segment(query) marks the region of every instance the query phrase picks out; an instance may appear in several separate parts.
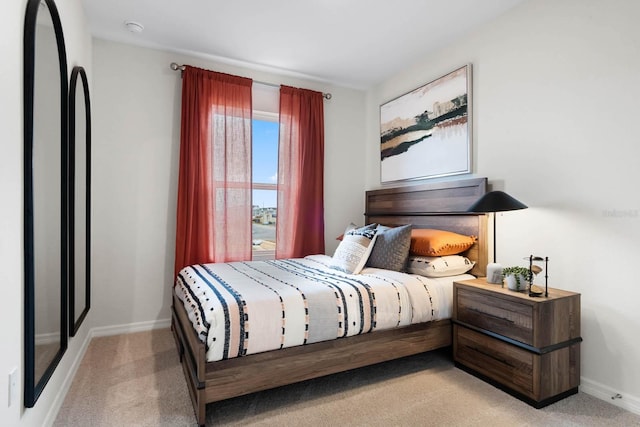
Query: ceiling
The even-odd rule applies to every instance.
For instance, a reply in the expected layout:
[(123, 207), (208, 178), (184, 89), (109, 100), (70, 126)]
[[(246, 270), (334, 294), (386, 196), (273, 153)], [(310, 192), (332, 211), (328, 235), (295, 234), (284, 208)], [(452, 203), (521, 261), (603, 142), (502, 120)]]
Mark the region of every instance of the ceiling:
[[(150, 0), (83, 0), (91, 33), (98, 38), (206, 57), (217, 61), (356, 88), (365, 89), (377, 84), (436, 50), (524, 0)], [(145, 26), (141, 33), (131, 33), (123, 23), (129, 19)]]

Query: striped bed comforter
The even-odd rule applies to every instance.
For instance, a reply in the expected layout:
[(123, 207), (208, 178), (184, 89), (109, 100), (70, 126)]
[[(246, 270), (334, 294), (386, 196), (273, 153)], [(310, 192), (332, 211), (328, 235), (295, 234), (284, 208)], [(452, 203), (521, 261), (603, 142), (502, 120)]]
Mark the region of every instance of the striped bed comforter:
[(177, 276), (175, 289), (176, 295), (180, 298), (199, 337), (206, 345), (208, 362), (272, 350), (328, 340), (450, 317), (452, 304), (452, 284), (453, 280), (473, 278), (467, 275), (436, 279), (379, 269), (367, 268), (357, 275), (349, 275), (328, 267), (330, 256), (314, 255), (299, 259), (203, 264), (186, 267)]

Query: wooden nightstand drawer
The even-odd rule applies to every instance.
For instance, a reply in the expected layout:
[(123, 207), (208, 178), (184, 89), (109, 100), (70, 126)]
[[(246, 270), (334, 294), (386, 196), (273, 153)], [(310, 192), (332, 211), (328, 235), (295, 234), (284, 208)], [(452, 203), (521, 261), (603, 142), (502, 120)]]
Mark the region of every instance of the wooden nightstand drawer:
[(454, 325), (454, 350), (456, 357), (456, 361), (499, 383), (508, 384), (514, 390), (530, 397), (534, 394), (533, 381), (533, 355), (527, 351), (460, 326)]
[(559, 344), (580, 339), (580, 295), (572, 292), (549, 288), (549, 297), (531, 298), (527, 293), (510, 291), (497, 285), (488, 284), (482, 278), (468, 281), (456, 282), (454, 286), (454, 321), (498, 334), (502, 336), (545, 351)]
[(457, 320), (466, 324), (497, 333), (529, 345), (533, 345), (533, 311), (531, 305), (523, 304), (516, 301), (504, 299), (492, 294), (485, 294), (466, 289), (460, 288), (456, 294), (458, 300), (453, 303), (457, 305)]

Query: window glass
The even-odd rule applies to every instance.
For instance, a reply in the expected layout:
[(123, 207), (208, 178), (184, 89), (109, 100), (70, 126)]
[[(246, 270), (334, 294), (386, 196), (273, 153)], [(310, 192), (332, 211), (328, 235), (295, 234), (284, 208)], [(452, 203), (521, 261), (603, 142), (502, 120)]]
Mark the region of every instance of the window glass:
[(253, 259), (271, 259), (275, 258), (276, 234), (277, 202), (278, 139), (278, 128), (277, 115), (269, 114), (258, 114), (254, 113), (252, 136), (252, 179), (253, 183), (252, 198), (252, 235)]

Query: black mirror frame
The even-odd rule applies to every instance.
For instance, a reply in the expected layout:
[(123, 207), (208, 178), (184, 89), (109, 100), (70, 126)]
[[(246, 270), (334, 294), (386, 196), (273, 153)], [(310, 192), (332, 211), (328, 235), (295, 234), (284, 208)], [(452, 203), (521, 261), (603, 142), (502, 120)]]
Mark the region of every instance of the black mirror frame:
[(60, 107), (61, 129), (60, 141), (61, 157), (61, 302), (60, 347), (40, 379), (35, 379), (35, 306), (34, 237), (33, 169), (34, 105), (35, 49), (37, 18), (40, 7), (41, 0), (27, 0), (24, 27), (24, 56), (23, 61), (24, 83), (24, 239), (24, 283), (25, 287), (24, 316), (24, 407), (33, 407), (63, 356), (68, 344), (67, 333), (67, 218), (68, 201), (67, 196), (67, 92), (68, 94), (66, 52), (62, 27), (57, 8), (53, 0), (44, 0), (51, 17), (57, 42), (60, 80)]
[[(86, 73), (83, 67), (75, 66), (72, 70), (69, 92), (69, 202), (69, 303), (69, 334), (72, 338), (78, 331), (90, 308), (90, 260), (91, 224), (90, 217), (91, 195), (91, 118), (89, 88)], [(76, 286), (83, 283), (76, 283), (75, 253), (76, 215), (75, 191), (76, 177), (76, 90), (78, 83), (78, 77), (80, 77), (84, 96), (85, 118), (86, 170), (86, 197), (85, 216), (86, 220), (85, 227), (85, 306), (76, 321), (75, 315), (75, 296)]]

